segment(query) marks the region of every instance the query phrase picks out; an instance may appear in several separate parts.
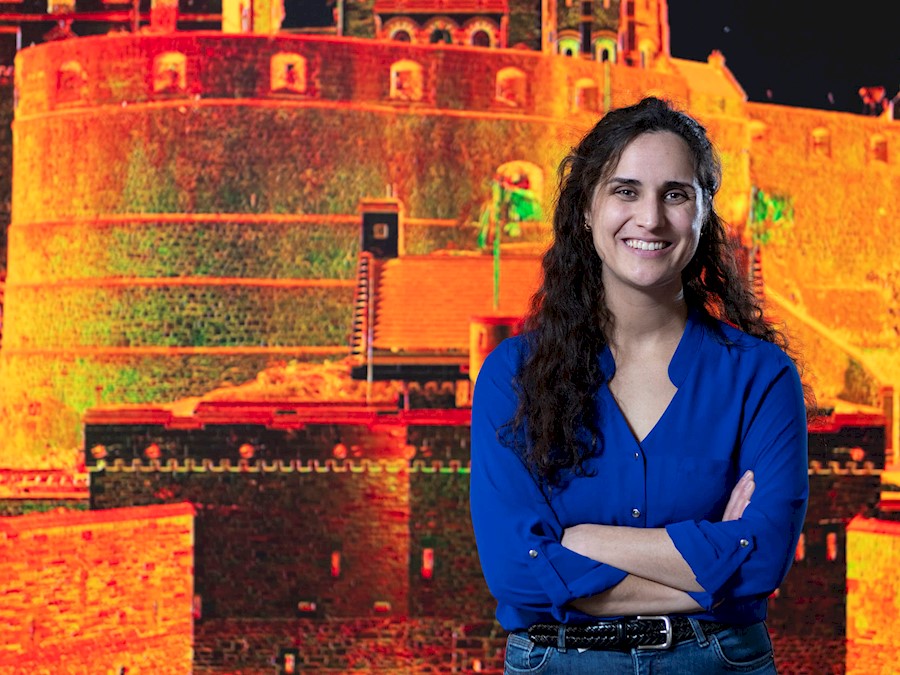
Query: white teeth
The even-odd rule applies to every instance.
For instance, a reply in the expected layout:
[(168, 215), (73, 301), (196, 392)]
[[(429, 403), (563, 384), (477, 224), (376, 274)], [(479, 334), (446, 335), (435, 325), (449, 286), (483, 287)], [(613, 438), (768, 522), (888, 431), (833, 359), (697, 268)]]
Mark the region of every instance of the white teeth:
[(660, 241), (650, 242), (639, 240), (629, 239), (631, 240), (625, 240), (626, 245), (632, 248), (647, 251), (659, 250), (667, 246), (669, 244)]

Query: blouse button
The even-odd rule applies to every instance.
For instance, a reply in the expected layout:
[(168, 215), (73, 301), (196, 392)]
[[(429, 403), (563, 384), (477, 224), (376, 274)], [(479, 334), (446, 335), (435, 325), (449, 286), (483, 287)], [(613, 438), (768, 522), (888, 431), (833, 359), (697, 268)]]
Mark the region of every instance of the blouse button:
[(739, 541), (741, 547), (745, 547), (749, 546), (749, 541), (746, 539), (741, 539), (740, 542)]
[(639, 459), (639, 454), (640, 453), (636, 452), (634, 454), (634, 459)]
[(536, 550), (532, 549), (528, 551), (528, 553), (531, 558), (535, 558), (538, 556), (538, 552)]
[(633, 508), (631, 513), (634, 518), (636, 518), (640, 517), (641, 513), (639, 509), (635, 508)]

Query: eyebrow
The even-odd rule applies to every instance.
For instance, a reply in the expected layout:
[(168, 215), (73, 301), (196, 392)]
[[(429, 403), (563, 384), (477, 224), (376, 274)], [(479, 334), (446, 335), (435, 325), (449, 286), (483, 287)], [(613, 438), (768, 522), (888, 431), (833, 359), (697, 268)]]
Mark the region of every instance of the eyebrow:
[[(667, 180), (662, 186), (664, 191), (679, 188), (693, 192), (696, 192), (697, 190), (693, 183), (687, 183), (677, 180)], [(605, 182), (608, 186), (614, 183), (621, 185), (629, 185), (640, 186), (644, 184), (636, 178), (623, 178), (619, 176), (614, 176)]]
[[(663, 185), (663, 189), (681, 188), (688, 189), (692, 191), (696, 191), (695, 186), (691, 183), (687, 183), (679, 181), (666, 181)], [(616, 183), (626, 185), (642, 186), (642, 182), (636, 179), (617, 177), (612, 177), (606, 183)]]

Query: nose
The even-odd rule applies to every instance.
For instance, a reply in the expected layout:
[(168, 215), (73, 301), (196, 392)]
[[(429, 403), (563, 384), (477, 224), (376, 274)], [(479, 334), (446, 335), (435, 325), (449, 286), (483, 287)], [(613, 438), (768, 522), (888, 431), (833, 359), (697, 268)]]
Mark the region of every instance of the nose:
[(638, 202), (635, 220), (638, 225), (647, 229), (653, 229), (660, 225), (662, 218), (662, 204), (656, 199), (648, 196)]

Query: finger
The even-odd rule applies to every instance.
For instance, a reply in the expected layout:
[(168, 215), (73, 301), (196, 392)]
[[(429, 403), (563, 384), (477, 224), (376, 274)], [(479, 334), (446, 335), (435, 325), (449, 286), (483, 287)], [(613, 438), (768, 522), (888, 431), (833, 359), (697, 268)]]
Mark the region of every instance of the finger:
[(723, 517), (723, 521), (735, 520), (741, 517), (751, 494), (755, 488), (755, 483), (753, 479), (753, 472), (748, 469), (742, 476), (732, 490)]

